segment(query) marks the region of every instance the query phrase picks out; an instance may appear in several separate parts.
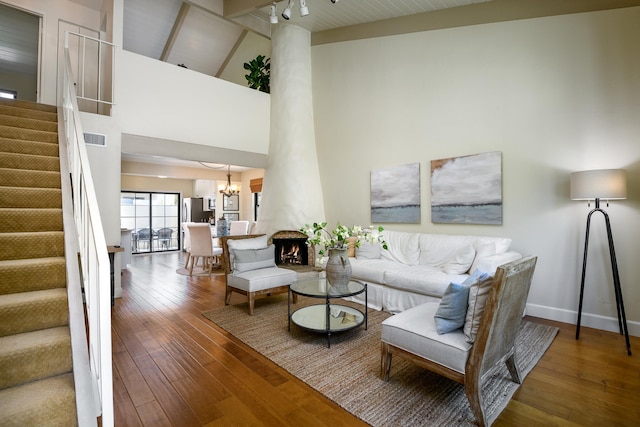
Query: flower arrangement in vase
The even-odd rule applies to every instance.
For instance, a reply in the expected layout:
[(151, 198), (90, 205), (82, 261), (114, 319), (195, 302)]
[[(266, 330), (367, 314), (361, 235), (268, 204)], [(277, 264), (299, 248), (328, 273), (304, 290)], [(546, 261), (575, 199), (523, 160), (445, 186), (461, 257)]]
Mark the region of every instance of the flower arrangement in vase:
[[(321, 247), (318, 252), (321, 257), (327, 252), (329, 257), (326, 267), (327, 279), (332, 286), (346, 286), (350, 279), (351, 275), (351, 266), (347, 254), (347, 250), (350, 238), (356, 238), (352, 240), (356, 248), (360, 247), (362, 241), (373, 243), (379, 242), (383, 248), (387, 250), (387, 244), (380, 233), (384, 230), (382, 226), (365, 228), (355, 225), (351, 228), (341, 225), (339, 222), (334, 230), (327, 230), (327, 222), (315, 223), (311, 225), (307, 224), (299, 230), (308, 236), (307, 244)], [(322, 258), (320, 258), (320, 266), (322, 263)]]

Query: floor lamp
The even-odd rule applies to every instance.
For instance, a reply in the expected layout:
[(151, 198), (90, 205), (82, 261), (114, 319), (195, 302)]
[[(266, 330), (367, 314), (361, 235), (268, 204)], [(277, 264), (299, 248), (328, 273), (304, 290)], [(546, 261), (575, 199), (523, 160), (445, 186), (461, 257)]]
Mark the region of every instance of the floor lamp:
[(612, 270), (620, 334), (625, 334), (628, 355), (632, 355), (627, 325), (613, 240), (609, 216), (606, 211), (600, 208), (600, 199), (607, 200), (626, 199), (626, 171), (619, 169), (608, 169), (606, 170), (591, 170), (572, 173), (570, 178), (571, 200), (595, 200), (595, 208), (588, 213), (587, 220), (579, 303), (576, 333), (576, 339), (579, 339), (586, 270), (591, 216), (596, 212), (602, 213), (605, 219)]

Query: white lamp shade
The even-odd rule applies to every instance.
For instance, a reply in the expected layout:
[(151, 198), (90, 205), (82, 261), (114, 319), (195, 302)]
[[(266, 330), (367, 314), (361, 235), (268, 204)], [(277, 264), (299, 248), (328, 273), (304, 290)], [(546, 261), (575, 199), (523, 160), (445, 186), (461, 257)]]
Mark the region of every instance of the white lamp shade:
[(572, 200), (588, 200), (597, 198), (610, 200), (621, 199), (626, 199), (627, 195), (626, 182), (626, 171), (622, 169), (606, 169), (604, 170), (590, 170), (571, 173), (570, 180), (570, 196)]

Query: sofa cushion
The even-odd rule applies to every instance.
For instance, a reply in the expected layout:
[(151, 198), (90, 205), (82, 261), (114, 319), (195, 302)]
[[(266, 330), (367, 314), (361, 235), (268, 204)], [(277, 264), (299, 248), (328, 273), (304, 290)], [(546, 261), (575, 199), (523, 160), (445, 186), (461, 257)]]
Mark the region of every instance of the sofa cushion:
[(407, 266), (399, 263), (381, 259), (374, 259), (352, 258), (351, 257), (350, 262), (352, 269), (352, 278), (367, 282), (371, 282), (380, 284), (384, 284), (384, 275), (385, 271), (406, 268)]
[(442, 269), (451, 259), (455, 258), (459, 250), (473, 244), (475, 237), (460, 235), (434, 234), (419, 234), (419, 264)]
[(470, 267), (470, 271), (473, 272), (477, 269), (478, 265), (483, 259), (496, 255), (496, 247), (495, 242), (483, 243), (479, 241), (474, 242), (475, 253), (475, 257)]
[(475, 258), (475, 251), (474, 247), (470, 244), (468, 244), (459, 249), (454, 256), (454, 257), (448, 260), (444, 267), (444, 272), (448, 274), (463, 274), (467, 272), (471, 266)]
[(381, 331), (381, 340), (395, 346), (417, 355), (429, 354), (429, 360), (447, 367), (461, 373), (465, 372), (465, 365), (472, 345), (465, 341), (465, 337), (460, 329), (447, 334), (439, 335), (436, 330), (434, 315), (439, 305), (438, 303), (424, 303), (388, 318), (382, 322)]
[(478, 276), (477, 282), (472, 285), (469, 291), (468, 304), (463, 331), (467, 342), (472, 343), (475, 341), (480, 322), (493, 282), (493, 275), (477, 270), (474, 274)]
[(469, 276), (465, 274), (461, 275), (449, 275), (437, 268), (425, 266), (405, 266), (404, 268), (392, 270), (388, 270), (384, 273), (383, 282), (377, 282), (391, 287), (421, 294), (441, 298), (446, 288), (450, 282), (461, 283)]
[(251, 292), (253, 292), (291, 284), (297, 280), (297, 276), (296, 272), (288, 269), (275, 267), (270, 267), (254, 270), (250, 270), (242, 273), (236, 272), (227, 276), (227, 282), (229, 286)]
[(355, 254), (356, 258), (361, 259), (380, 259), (382, 252), (382, 245), (378, 242), (373, 242), (373, 243), (364, 241), (366, 242), (361, 242), (360, 248), (355, 248)]
[(258, 249), (233, 249), (234, 259), (234, 271), (241, 272), (271, 267), (275, 267), (275, 245), (271, 245), (266, 248)]
[(469, 287), (462, 284), (450, 283), (447, 287), (444, 293), (438, 308), (434, 316), (436, 327), (438, 334), (443, 334), (448, 333), (463, 327), (465, 320), (468, 304)]
[(387, 244), (388, 249), (381, 252), (381, 257), (389, 261), (395, 261), (407, 265), (414, 265), (418, 264), (420, 254), (419, 247), (419, 234), (416, 233), (402, 232), (383, 230), (382, 235)]

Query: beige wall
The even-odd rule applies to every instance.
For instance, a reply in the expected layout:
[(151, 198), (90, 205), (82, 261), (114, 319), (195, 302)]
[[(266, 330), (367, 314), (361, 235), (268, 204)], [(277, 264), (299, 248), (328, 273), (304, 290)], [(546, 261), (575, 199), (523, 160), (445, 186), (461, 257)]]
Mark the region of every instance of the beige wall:
[(121, 181), (122, 191), (140, 191), (163, 192), (173, 192), (180, 193), (181, 197), (184, 198), (193, 197), (193, 180), (181, 179), (162, 178), (128, 175), (121, 175)]
[[(607, 168), (626, 168), (629, 176), (629, 198), (606, 208), (611, 216), (628, 319), (633, 333), (640, 336), (640, 288), (634, 284), (639, 275), (640, 229), (640, 55), (640, 7), (626, 9), (505, 22), (314, 46), (312, 50), (316, 136), (327, 221), (368, 225), (370, 221), (370, 171), (374, 169), (420, 162), (422, 211), (421, 224), (383, 224), (388, 229), (440, 233), (512, 236), (514, 250), (540, 256), (527, 311), (532, 314), (572, 322), (576, 319), (587, 205), (569, 200), (569, 173), (576, 170)], [(430, 218), (430, 160), (492, 151), (503, 152), (503, 226), (432, 225)], [(603, 220), (594, 216), (584, 311), (586, 324), (609, 329), (617, 329), (615, 305)]]

